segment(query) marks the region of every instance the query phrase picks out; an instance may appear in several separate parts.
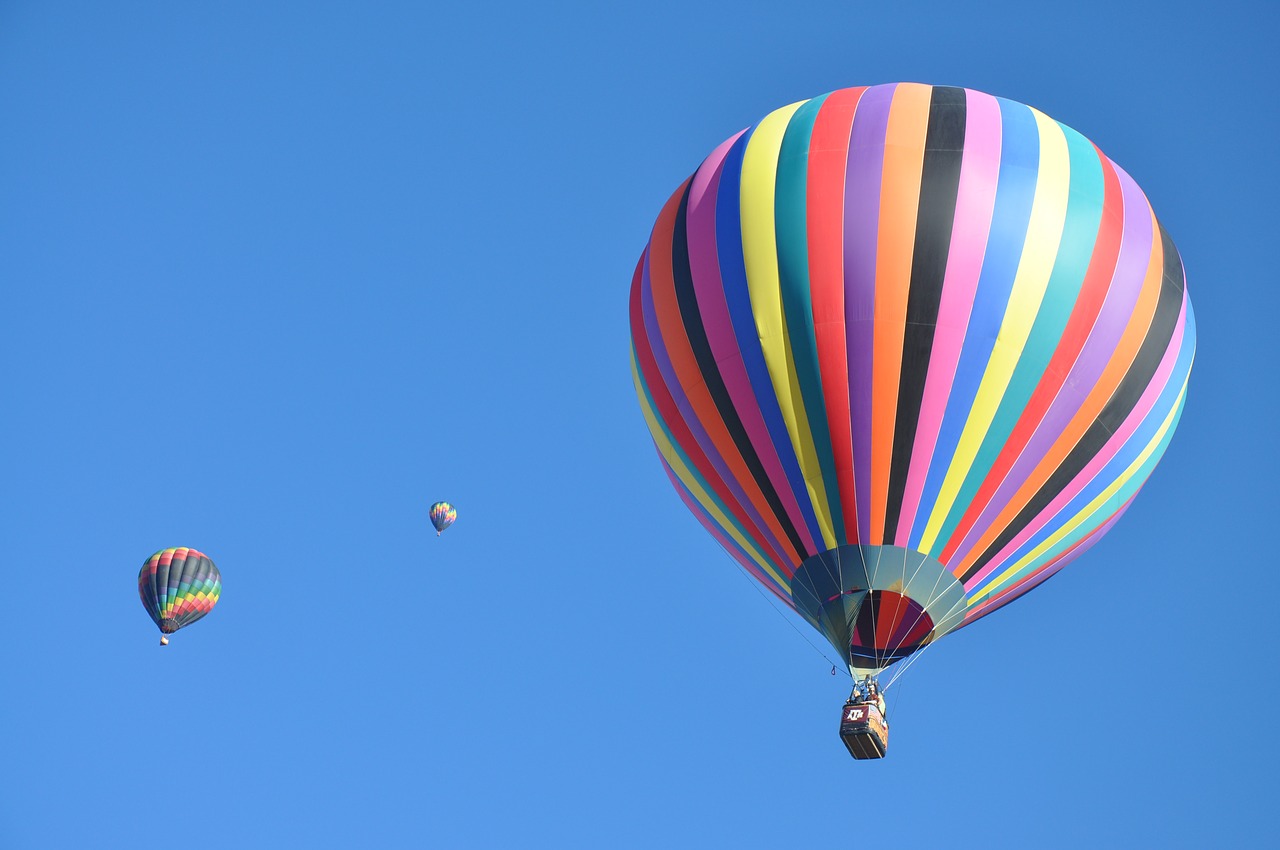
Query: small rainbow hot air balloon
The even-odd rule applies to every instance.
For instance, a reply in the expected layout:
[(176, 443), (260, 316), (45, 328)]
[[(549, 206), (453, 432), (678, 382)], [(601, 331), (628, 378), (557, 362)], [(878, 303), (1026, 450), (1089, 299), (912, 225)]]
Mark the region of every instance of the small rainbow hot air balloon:
[(433, 504), (430, 509), (429, 513), (430, 519), (437, 532), (437, 536), (454, 523), (457, 517), (457, 510), (452, 504), (446, 501), (441, 501)]
[(210, 612), (220, 597), (221, 589), (220, 572), (210, 558), (197, 550), (185, 547), (161, 549), (149, 557), (141, 568), (138, 579), (139, 594), (145, 609), (162, 632), (161, 645), (168, 645), (168, 635), (202, 618)]

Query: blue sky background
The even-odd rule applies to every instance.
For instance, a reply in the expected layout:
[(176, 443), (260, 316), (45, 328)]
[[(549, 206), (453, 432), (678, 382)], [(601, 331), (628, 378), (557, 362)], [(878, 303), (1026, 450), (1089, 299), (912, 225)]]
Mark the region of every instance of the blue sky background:
[[(0, 348), (3, 371), (0, 641), (0, 848), (345, 847), (1258, 846), (1274, 839), (1276, 654), (1276, 345), (1277, 7), (1269, 3), (656, 2), (633, 6), (581, 3), (111, 3), (0, 1)], [(892, 747), (883, 763), (854, 763), (835, 735), (847, 681), (754, 590), (684, 508), (661, 472), (630, 384), (626, 303), (632, 269), (663, 200), (715, 144), (778, 106), (844, 86), (904, 80), (967, 86), (1031, 104), (1087, 135), (1138, 180), (1182, 252), (1199, 327), (1199, 351), (1182, 426), (1148, 486), (1110, 536), (1039, 591), (932, 648), (891, 693)], [(163, 648), (136, 595), (136, 570), (154, 549), (185, 544), (209, 553), (223, 571), (224, 596), (214, 613)], [(458, 525), (437, 540), (425, 509), (443, 497), (459, 506)]]

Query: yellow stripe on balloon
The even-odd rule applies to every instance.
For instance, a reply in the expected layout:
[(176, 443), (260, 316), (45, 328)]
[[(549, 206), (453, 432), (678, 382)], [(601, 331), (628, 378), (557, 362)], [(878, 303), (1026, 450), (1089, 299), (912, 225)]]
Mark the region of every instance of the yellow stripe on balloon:
[(661, 426), (640, 378), (634, 354), (631, 360), (631, 370), (644, 417), (658, 450), (676, 475), (699, 503), (711, 516), (722, 531), (735, 540), (761, 569), (777, 582), (778, 586), (785, 591), (791, 584), (778, 574), (769, 559), (762, 554), (753, 542), (739, 531), (737, 524), (720, 510), (715, 500), (702, 486), (697, 476), (687, 466)]
[[(1178, 397), (1157, 432), (1139, 455), (1121, 475), (1073, 518), (1028, 554), (999, 574), (996, 579), (983, 589), (980, 599), (970, 600), (971, 604), (975, 602), (985, 602), (1011, 580), (1017, 573), (1042, 556), (1083, 524), (1091, 521), (1092, 516), (1132, 479), (1157, 449), (1176, 419), (1185, 399), (1187, 385), (1185, 381)], [(1097, 521), (1090, 525), (1101, 525)]]
[(1038, 126), (1040, 143), (1039, 172), (1022, 253), (1005, 313), (989, 360), (960, 439), (921, 540), (921, 549), (933, 555), (937, 536), (968, 473), (994, 417), (1027, 341), (1051, 276), (1065, 222), (1070, 184), (1069, 154), (1065, 136), (1058, 124), (1037, 110), (1031, 109)]
[(774, 111), (764, 118), (754, 130), (745, 150), (741, 172), (740, 208), (744, 261), (752, 310), (767, 368), (827, 548), (834, 548), (837, 543), (820, 465), (802, 399), (802, 395), (791, 352), (781, 297), (775, 224), (775, 187), (777, 163), (784, 135), (791, 117), (805, 102), (799, 102)]

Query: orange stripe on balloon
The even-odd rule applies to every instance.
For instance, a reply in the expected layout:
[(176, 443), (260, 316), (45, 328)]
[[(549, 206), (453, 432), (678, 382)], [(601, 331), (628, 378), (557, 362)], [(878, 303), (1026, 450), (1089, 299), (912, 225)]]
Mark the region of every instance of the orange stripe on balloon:
[(895, 90), (887, 125), (882, 185), (894, 187), (894, 191), (881, 193), (875, 290), (871, 457), (871, 543), (883, 543), (887, 496), (894, 438), (908, 295), (932, 87), (920, 84), (902, 84)]
[(876, 648), (891, 650), (897, 647), (891, 646), (892, 638), (909, 610), (909, 606), (904, 596), (895, 591), (889, 591), (878, 594), (878, 604), (875, 610), (875, 637), (874, 644)]
[[(999, 515), (995, 518), (981, 538), (965, 555), (959, 564), (948, 564), (954, 574), (961, 575), (967, 571), (995, 539), (1017, 516), (1047, 481), (1093, 423), (1120, 384), (1139, 351), (1155, 313), (1163, 271), (1162, 241), (1156, 233), (1152, 243), (1151, 257), (1140, 293), (1129, 321), (1111, 360), (1061, 436)], [(1152, 216), (1153, 231), (1156, 222)]]
[[(654, 306), (666, 352), (676, 372), (679, 385), (704, 430), (733, 478), (777, 541), (787, 564), (798, 564), (803, 558), (792, 546), (755, 479), (738, 450), (703, 379), (701, 371), (685, 330), (676, 293), (672, 264), (672, 243), (678, 207), (687, 185), (687, 180), (663, 208), (650, 241), (650, 281)], [(741, 518), (750, 527), (758, 524), (743, 512)]]
[(688, 462), (710, 492), (725, 506), (725, 511), (767, 558), (781, 563), (781, 553), (771, 546), (757, 527), (747, 519), (746, 512), (736, 499), (695, 438), (673, 397), (657, 363), (652, 347), (652, 340), (645, 324), (641, 303), (642, 273), (651, 253), (651, 245), (642, 255), (633, 279), (630, 298), (630, 318), (637, 367), (647, 386), (655, 408), (655, 415), (669, 431), (673, 441), (684, 454)]
[[(1018, 598), (1052, 575), (1064, 561), (1070, 561), (1076, 556), (1081, 548), (1096, 542), (1095, 536), (1090, 534), (1079, 540), (1051, 560), (971, 610), (966, 614), (960, 627), (966, 626), (992, 613)], [(1132, 504), (1133, 496), (1124, 504), (1098, 527), (1104, 527)]]

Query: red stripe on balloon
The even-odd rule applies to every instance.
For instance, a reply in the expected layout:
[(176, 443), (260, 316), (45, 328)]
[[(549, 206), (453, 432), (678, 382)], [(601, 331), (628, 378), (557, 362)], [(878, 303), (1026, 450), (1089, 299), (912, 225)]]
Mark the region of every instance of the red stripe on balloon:
[(834, 91), (820, 107), (811, 132), (806, 192), (811, 298), (819, 368), (847, 543), (859, 543), (848, 378), (843, 255), (845, 175), (851, 129), (858, 103), (866, 87)]
[(683, 417), (663, 377), (651, 347), (650, 337), (644, 323), (643, 309), (641, 303), (644, 265), (650, 254), (647, 249), (637, 266), (633, 281), (630, 303), (632, 337), (635, 344), (637, 364), (651, 395), (658, 417), (671, 433), (672, 439), (707, 486), (761, 550), (776, 561), (781, 560), (781, 553), (766, 541), (753, 523), (748, 520), (744, 511), (694, 437)]
[(1119, 256), (1123, 226), (1123, 206), (1119, 180), (1110, 162), (1095, 146), (1101, 164), (1104, 181), (1104, 204), (1094, 250), (1075, 305), (1054, 353), (1017, 423), (940, 556), (942, 563), (949, 563), (1032, 437), (1058, 394), (1085, 344), (1105, 301)]
[[(762, 521), (776, 543), (770, 549), (781, 550), (788, 558), (785, 563), (795, 564), (804, 559), (792, 547), (775, 514), (742, 457), (706, 384), (686, 332), (674, 281), (672, 246), (674, 238), (685, 238), (685, 234), (675, 232), (679, 207), (689, 181), (685, 182), (673, 195), (659, 217), (649, 244), (650, 271), (649, 279), (655, 313), (658, 319), (665, 350), (676, 373), (678, 384), (712, 446), (704, 448), (708, 456), (714, 451), (741, 493), (748, 500), (758, 518), (749, 517), (744, 509), (741, 515), (748, 526), (757, 527)], [(736, 494), (732, 500), (736, 505), (741, 501)], [(690, 321), (701, 321), (695, 314)]]

